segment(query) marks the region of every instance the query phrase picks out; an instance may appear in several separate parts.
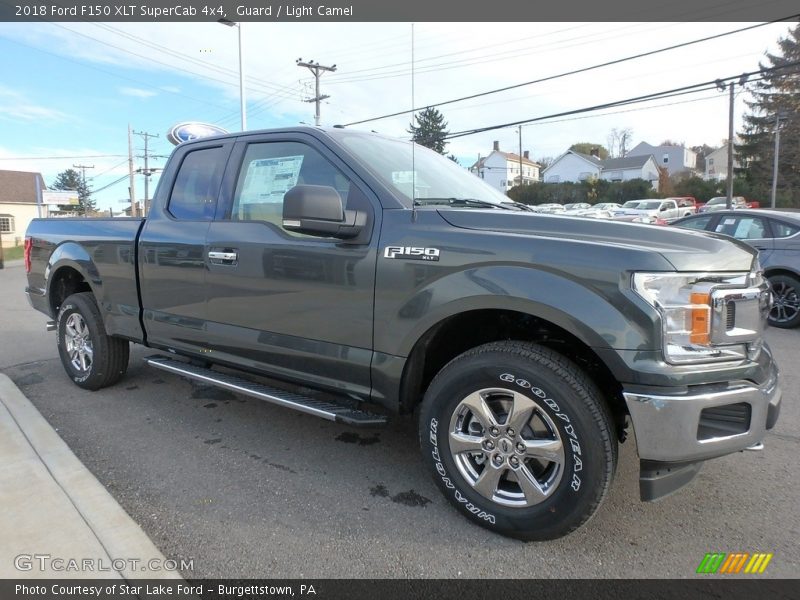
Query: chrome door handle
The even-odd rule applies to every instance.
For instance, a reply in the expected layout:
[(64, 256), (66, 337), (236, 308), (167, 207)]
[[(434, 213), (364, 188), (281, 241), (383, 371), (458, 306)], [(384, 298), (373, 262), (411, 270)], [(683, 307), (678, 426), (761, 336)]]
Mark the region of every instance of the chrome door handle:
[(234, 261), (238, 260), (238, 253), (234, 252), (208, 251), (208, 258), (212, 260), (230, 261)]

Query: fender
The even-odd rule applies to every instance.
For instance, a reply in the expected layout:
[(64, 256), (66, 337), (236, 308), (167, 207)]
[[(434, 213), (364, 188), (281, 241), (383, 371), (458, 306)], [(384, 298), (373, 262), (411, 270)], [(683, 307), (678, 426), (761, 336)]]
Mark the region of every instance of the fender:
[(49, 257), (44, 271), (45, 289), (45, 294), (48, 300), (51, 296), (51, 284), (59, 270), (65, 267), (70, 267), (79, 273), (88, 284), (99, 304), (102, 296), (102, 281), (98, 269), (89, 253), (79, 244), (75, 242), (65, 242), (56, 247)]
[[(622, 286), (587, 287), (585, 278), (580, 282), (562, 272), (547, 271), (525, 265), (490, 265), (453, 272), (420, 288), (392, 315), (376, 316), (376, 322), (386, 326), (376, 330), (376, 350), (395, 356), (408, 356), (416, 343), (430, 328), (452, 316), (470, 311), (485, 309), (511, 310), (546, 320), (571, 333), (589, 347), (640, 350), (651, 350), (659, 325), (654, 314), (633, 294), (624, 294)], [(641, 310), (631, 310), (633, 302)]]
[[(99, 244), (90, 248), (92, 253), (85, 247), (74, 241), (61, 243), (50, 255), (44, 270), (45, 294), (49, 301), (52, 291), (52, 282), (56, 280), (59, 272), (66, 267), (72, 268), (80, 274), (87, 283), (94, 296), (103, 318), (105, 328), (108, 334), (115, 335), (138, 342), (143, 340), (142, 330), (138, 318), (139, 310), (138, 297), (136, 292), (135, 267), (133, 259), (133, 241), (130, 245), (110, 244)], [(106, 285), (107, 279), (113, 279), (112, 284)]]

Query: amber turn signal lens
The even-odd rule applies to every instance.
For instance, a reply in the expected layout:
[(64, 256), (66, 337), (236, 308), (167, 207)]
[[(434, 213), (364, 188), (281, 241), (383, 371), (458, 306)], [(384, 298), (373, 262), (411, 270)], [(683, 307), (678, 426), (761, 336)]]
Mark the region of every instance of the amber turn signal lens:
[(691, 312), (691, 325), (690, 342), (693, 344), (708, 345), (710, 341), (710, 294), (706, 293), (690, 293), (690, 301), (692, 305)]

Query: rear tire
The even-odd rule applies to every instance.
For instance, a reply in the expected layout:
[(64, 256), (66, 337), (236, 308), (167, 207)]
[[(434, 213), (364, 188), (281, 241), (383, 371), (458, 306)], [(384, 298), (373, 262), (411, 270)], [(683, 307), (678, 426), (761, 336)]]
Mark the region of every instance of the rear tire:
[(70, 295), (61, 305), (57, 320), (57, 341), (60, 357), (65, 370), (74, 383), (80, 387), (93, 391), (115, 384), (126, 373), (129, 357), (129, 343), (125, 340), (109, 336), (106, 333), (101, 315), (93, 296), (89, 291)]
[(787, 275), (775, 275), (768, 278), (773, 291), (773, 303), (769, 313), (768, 320), (769, 325), (779, 328), (793, 328), (800, 325), (800, 280)]
[(611, 484), (617, 461), (617, 443), (609, 411), (596, 385), (576, 365), (558, 353), (533, 343), (509, 341), (482, 345), (457, 357), (440, 371), (425, 394), (420, 415), (420, 439), (424, 459), (444, 496), (469, 519), (497, 533), (525, 540), (545, 540), (561, 537), (580, 527), (595, 513)]

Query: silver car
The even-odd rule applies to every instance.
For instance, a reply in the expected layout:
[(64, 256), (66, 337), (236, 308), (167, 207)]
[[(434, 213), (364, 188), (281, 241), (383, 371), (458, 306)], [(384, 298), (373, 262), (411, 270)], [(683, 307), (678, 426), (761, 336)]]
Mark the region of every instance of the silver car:
[(790, 328), (800, 326), (800, 213), (757, 209), (723, 210), (690, 216), (676, 221), (672, 225), (693, 229), (725, 234), (748, 243), (759, 251), (759, 261), (772, 286), (774, 298), (768, 321), (770, 325), (781, 328)]

